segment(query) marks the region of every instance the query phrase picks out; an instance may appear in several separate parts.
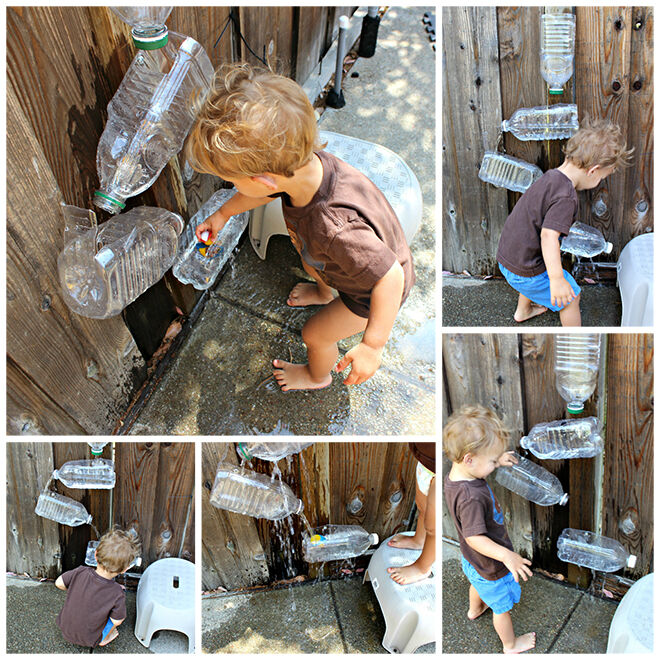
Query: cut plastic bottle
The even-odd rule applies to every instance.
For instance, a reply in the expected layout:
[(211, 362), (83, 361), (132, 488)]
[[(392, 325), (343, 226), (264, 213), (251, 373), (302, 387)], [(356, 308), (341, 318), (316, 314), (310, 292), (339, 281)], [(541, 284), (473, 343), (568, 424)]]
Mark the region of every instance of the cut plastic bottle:
[(83, 504), (73, 499), (52, 491), (43, 491), (39, 496), (35, 510), (35, 513), (40, 516), (68, 526), (77, 526), (92, 523), (92, 516), (88, 513)]
[(497, 468), (495, 475), (495, 480), (503, 486), (526, 499), (542, 506), (550, 506), (556, 504), (565, 505), (570, 497), (564, 493), (561, 483), (557, 477), (541, 466), (515, 453), (513, 454), (518, 460), (518, 464)]
[(300, 514), (303, 509), (303, 504), (293, 493), (286, 483), (273, 481), (269, 476), (234, 465), (219, 463), (210, 497), (210, 503), (218, 508), (258, 518), (265, 518), (271, 520), (280, 520), (292, 514)]
[(558, 556), (560, 560), (595, 570), (606, 572), (614, 572), (624, 567), (633, 568), (636, 563), (636, 556), (631, 554), (616, 540), (588, 531), (569, 528), (563, 530), (557, 541)]
[(527, 436), (523, 436), (520, 441), (520, 446), (528, 450), (538, 458), (549, 460), (553, 460), (594, 457), (602, 452), (604, 444), (601, 435), (601, 423), (596, 417), (585, 417), (585, 418), (562, 420), (540, 423), (534, 426)]
[(486, 151), (483, 158), (478, 176), (482, 180), (496, 186), (519, 192), (525, 192), (543, 173), (541, 169), (536, 166), (525, 161), (508, 155), (490, 151)]
[(68, 488), (79, 489), (110, 489), (114, 488), (116, 478), (114, 468), (114, 464), (111, 460), (100, 458), (96, 458), (91, 460), (77, 460), (66, 462), (58, 469), (53, 472), (53, 478), (57, 479)]
[(61, 288), (65, 302), (73, 311), (83, 316), (100, 319), (115, 316), (160, 279), (171, 266), (175, 258), (179, 235), (183, 228), (183, 219), (175, 213), (164, 209), (144, 206), (137, 207), (98, 226), (94, 212), (65, 205), (64, 212), (67, 222), (64, 248), (58, 258), (58, 269)]
[(370, 534), (361, 527), (356, 525), (326, 525), (314, 530), (311, 536), (305, 532), (303, 536), (303, 553), (305, 561), (313, 563), (344, 559), (361, 555), (371, 546), (377, 544), (379, 539), (377, 534)]
[(600, 357), (600, 334), (557, 334), (555, 338), (554, 362), (555, 366), (555, 383), (558, 392), (567, 403), (567, 411), (572, 414), (580, 414), (584, 408), (584, 403), (594, 392), (597, 382)]
[(247, 212), (232, 216), (226, 224), (218, 234), (214, 243), (209, 246), (203, 245), (203, 254), (195, 233), (196, 227), (221, 207), (236, 193), (232, 190), (221, 189), (217, 191), (208, 199), (204, 203), (192, 217), (181, 236), (173, 268), (173, 275), (184, 284), (190, 284), (198, 290), (205, 290), (212, 286), (222, 268), (229, 258), (249, 221), (249, 216)]
[(575, 222), (571, 227), (568, 234), (561, 240), (561, 250), (565, 252), (575, 254), (576, 256), (590, 258), (602, 253), (609, 254), (613, 248), (613, 244), (605, 240), (601, 232), (596, 228), (580, 222)]
[(521, 108), (515, 111), (511, 118), (502, 122), (502, 131), (511, 133), (520, 141), (565, 139), (569, 138), (579, 129), (577, 105), (573, 104), (557, 104), (550, 106), (543, 106), (528, 108)]
[(237, 452), (241, 458), (249, 460), (253, 457), (273, 462), (277, 462), (284, 457), (299, 453), (314, 442), (242, 442), (237, 445)]
[(119, 87), (108, 105), (108, 119), (97, 148), (97, 169), (100, 186), (94, 197), (94, 204), (115, 215), (124, 208), (126, 199), (139, 194), (151, 186), (169, 160), (181, 150), (184, 141), (209, 90), (215, 70), (203, 47), (190, 37), (167, 31), (163, 25), (164, 33), (151, 35), (140, 41), (133, 29), (134, 44), (141, 49), (131, 63)]
[(541, 48), (540, 53), (541, 75), (548, 85), (550, 94), (557, 95), (563, 93), (563, 85), (573, 76), (574, 62), (575, 36), (575, 16), (569, 12), (559, 14), (543, 14), (541, 18)]

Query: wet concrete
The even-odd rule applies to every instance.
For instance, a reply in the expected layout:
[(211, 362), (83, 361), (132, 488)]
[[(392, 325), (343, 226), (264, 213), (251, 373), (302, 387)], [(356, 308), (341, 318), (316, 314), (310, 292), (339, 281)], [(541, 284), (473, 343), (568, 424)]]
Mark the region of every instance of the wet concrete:
[[(424, 198), (423, 221), (411, 245), (418, 280), (400, 312), (383, 355), (383, 364), (371, 379), (360, 386), (344, 386), (342, 374), (334, 375), (332, 385), (324, 390), (281, 393), (271, 375), (273, 357), (304, 363), (306, 355), (300, 332), (305, 321), (315, 312), (314, 308), (294, 309), (285, 305), (289, 290), (299, 281), (307, 278), (288, 237), (272, 237), (265, 262), (258, 259), (247, 239), (242, 243), (227, 274), (218, 283), (188, 339), (131, 429), (131, 434), (329, 434), (432, 434), (435, 430), (435, 138), (434, 110), (435, 58), (421, 20), (425, 9), (421, 7), (391, 8), (381, 21), (377, 51), (371, 59), (358, 59), (352, 70), (360, 76), (347, 78), (344, 85), (345, 108), (324, 112), (320, 127), (377, 142), (400, 154), (418, 176)], [(360, 340), (358, 335), (340, 343), (342, 354)]]
[[(519, 635), (528, 632), (536, 632), (536, 647), (533, 653), (576, 653), (593, 654), (606, 652), (610, 624), (618, 603), (598, 598), (570, 586), (546, 578), (536, 573), (527, 582), (523, 582), (521, 601), (511, 610), (515, 633)], [(467, 616), (469, 583), (462, 571), (460, 563), (460, 554), (454, 546), (443, 542), (443, 561), (442, 590), (443, 594), (442, 645), (443, 653), (501, 653), (501, 643), (492, 625), (492, 615), (489, 611), (475, 621), (468, 621)]]
[[(295, 586), (291, 588), (216, 597), (205, 597), (202, 602), (202, 646), (205, 653), (383, 653), (387, 653), (381, 644), (385, 631), (385, 626), (378, 602), (369, 584), (363, 585), (361, 577)], [(435, 653), (435, 643), (418, 648), (417, 653)]]
[[(462, 327), (466, 326), (479, 327), (491, 326), (496, 327), (552, 327), (561, 326), (558, 313), (549, 311), (518, 325), (512, 318), (516, 307), (518, 295), (503, 278), (495, 278), (487, 280), (455, 275), (443, 275), (442, 294), (442, 323), (444, 327)], [(622, 309), (619, 289), (613, 284), (592, 285), (579, 283), (582, 290), (580, 304), (583, 327), (620, 327)]]

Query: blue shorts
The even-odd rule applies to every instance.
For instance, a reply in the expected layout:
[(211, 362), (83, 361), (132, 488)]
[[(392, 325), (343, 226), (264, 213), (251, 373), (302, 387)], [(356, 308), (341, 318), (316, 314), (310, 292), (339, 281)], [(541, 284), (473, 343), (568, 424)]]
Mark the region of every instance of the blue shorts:
[(109, 618), (102, 632), (101, 641), (102, 642), (106, 637), (112, 628), (114, 624), (112, 622), (111, 618)]
[[(511, 272), (500, 263), (498, 261), (498, 266), (508, 283), (517, 291), (528, 298), (533, 302), (548, 308), (553, 311), (561, 311), (564, 307), (551, 304), (549, 279), (547, 271), (535, 276), (529, 277), (520, 276)], [(567, 271), (563, 270), (564, 277), (570, 285), (576, 297), (582, 291), (572, 276)]]
[(481, 576), (471, 564), (464, 558), (462, 558), (462, 565), (463, 571), (471, 584), (473, 585), (483, 602), (490, 607), (495, 614), (501, 614), (510, 611), (514, 605), (520, 601), (521, 591), (520, 585), (515, 581), (512, 573), (509, 573), (503, 577), (497, 580), (487, 580)]

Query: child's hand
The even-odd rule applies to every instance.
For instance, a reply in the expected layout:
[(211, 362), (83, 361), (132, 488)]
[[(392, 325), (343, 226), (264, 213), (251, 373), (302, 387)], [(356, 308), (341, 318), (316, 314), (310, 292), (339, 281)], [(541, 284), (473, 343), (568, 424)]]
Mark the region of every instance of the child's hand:
[(515, 455), (515, 452), (512, 450), (504, 453), (499, 457), (498, 462), (498, 466), (502, 467), (514, 465), (518, 463), (518, 459)]
[(335, 371), (340, 372), (352, 364), (350, 374), (344, 379), (343, 383), (347, 385), (352, 384), (360, 384), (372, 377), (381, 364), (382, 348), (379, 349), (373, 348), (364, 343), (360, 343), (346, 353), (336, 366)]
[(550, 293), (551, 303), (557, 306), (564, 307), (571, 303), (576, 297), (570, 284), (563, 276), (556, 278), (550, 278)]
[(212, 242), (216, 240), (217, 235), (225, 225), (229, 219), (222, 214), (220, 209), (209, 216), (200, 224), (196, 228), (195, 233), (198, 240), (202, 241), (201, 235), (205, 231), (209, 231), (209, 238)]
[(503, 560), (504, 565), (509, 569), (513, 576), (515, 581), (519, 583), (519, 577), (522, 577), (525, 581), (532, 576), (532, 571), (527, 567), (531, 565), (531, 561), (510, 550), (507, 555)]

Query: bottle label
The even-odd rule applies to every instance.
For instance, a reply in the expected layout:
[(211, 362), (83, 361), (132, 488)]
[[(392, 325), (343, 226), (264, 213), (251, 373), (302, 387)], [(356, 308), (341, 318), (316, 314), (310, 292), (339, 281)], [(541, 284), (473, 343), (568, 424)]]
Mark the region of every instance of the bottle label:
[(327, 540), (327, 538), (321, 535), (316, 534), (310, 537), (310, 545), (315, 546), (319, 546), (324, 544)]

